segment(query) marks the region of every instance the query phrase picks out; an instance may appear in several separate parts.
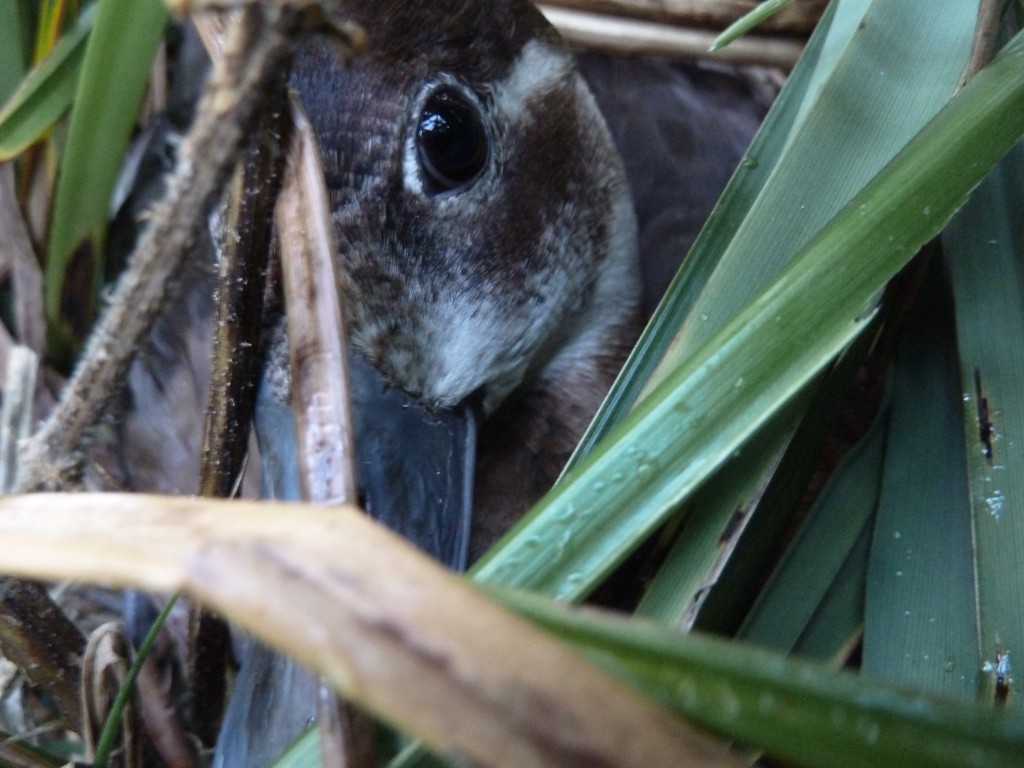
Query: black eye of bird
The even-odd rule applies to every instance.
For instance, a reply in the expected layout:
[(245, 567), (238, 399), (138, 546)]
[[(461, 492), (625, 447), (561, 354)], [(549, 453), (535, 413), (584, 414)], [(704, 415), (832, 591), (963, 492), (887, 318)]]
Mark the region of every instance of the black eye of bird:
[(487, 137), (478, 108), (456, 89), (445, 87), (437, 90), (426, 99), (419, 118), (416, 136), (418, 158), (430, 191), (435, 194), (465, 187), (475, 180), (485, 167), (488, 157)]

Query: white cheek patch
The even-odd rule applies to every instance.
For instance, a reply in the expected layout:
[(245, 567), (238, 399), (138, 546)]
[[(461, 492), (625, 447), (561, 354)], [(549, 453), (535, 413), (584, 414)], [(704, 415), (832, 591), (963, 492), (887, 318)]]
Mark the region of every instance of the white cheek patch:
[(573, 60), (568, 52), (537, 40), (532, 40), (524, 46), (507, 77), (494, 86), (492, 96), (495, 109), (505, 120), (514, 125), (529, 118), (529, 104), (545, 94), (564, 86), (566, 78), (573, 74)]
[(489, 412), (520, 384), (530, 367), (535, 364), (541, 349), (560, 333), (567, 317), (577, 313), (584, 291), (581, 276), (565, 269), (573, 260), (564, 258), (572, 247), (572, 233), (557, 223), (530, 246), (546, 257), (547, 263), (527, 278), (527, 283), (516, 290), (521, 297), (532, 296), (532, 300), (510, 306), (504, 299), (479, 292), (452, 291), (431, 307), (426, 325), (429, 339), (423, 359), (427, 373), (422, 387), (429, 401), (450, 405), (460, 401), (486, 385), (485, 412)]

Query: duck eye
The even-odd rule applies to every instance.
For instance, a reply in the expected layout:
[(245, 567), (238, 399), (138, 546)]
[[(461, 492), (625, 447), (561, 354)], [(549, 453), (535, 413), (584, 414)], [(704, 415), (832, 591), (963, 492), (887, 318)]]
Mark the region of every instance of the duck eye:
[(464, 95), (452, 88), (440, 88), (427, 98), (420, 114), (416, 137), (419, 164), (424, 171), (429, 190), (434, 194), (458, 189), (474, 181), (484, 168), (488, 158), (487, 136), (477, 106), (470, 103)]

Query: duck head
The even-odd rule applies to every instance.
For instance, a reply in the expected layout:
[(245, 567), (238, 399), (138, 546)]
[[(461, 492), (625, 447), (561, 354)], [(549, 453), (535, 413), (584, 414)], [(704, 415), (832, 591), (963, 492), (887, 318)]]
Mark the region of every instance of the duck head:
[[(638, 305), (634, 215), (622, 167), (595, 103), (557, 34), (526, 0), (480, 3), (463, 0), (417, 3), (378, 0), (351, 4), (348, 13), (368, 31), (367, 51), (345, 66), (328, 41), (313, 41), (296, 58), (291, 84), (303, 101), (320, 143), (339, 249), (338, 272), (350, 337), (361, 483), (370, 511), (433, 551), (432, 534), (402, 520), (418, 508), (444, 530), (467, 527), (468, 494), (457, 478), (472, 476), (475, 423), (481, 421), (474, 509), (487, 524), (477, 522), (479, 549), (550, 482), (606, 390), (633, 338)], [(418, 407), (431, 427), (455, 435), (447, 450), (427, 438), (423, 458), (384, 456), (381, 443), (415, 452), (420, 441), (410, 438), (409, 411)], [(499, 488), (489, 477), (511, 464), (527, 472), (522, 482)], [(393, 488), (422, 489), (425, 477), (443, 477), (442, 486), (458, 485), (399, 499)], [(271, 345), (271, 370), (287, 371), (284, 342)], [(272, 398), (287, 402), (287, 376), (270, 376)], [(380, 439), (396, 406), (403, 418), (393, 437)], [(449, 497), (434, 514), (424, 496)], [(387, 391), (392, 405), (383, 405), (374, 394)], [(387, 499), (382, 503), (371, 490), (380, 485)], [(460, 558), (434, 551), (456, 566)]]

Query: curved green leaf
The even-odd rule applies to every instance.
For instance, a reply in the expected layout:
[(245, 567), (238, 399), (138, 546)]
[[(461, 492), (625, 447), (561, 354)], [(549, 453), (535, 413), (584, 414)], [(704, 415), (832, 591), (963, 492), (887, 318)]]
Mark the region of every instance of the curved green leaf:
[(64, 35), (50, 54), (26, 75), (0, 111), (0, 161), (12, 158), (43, 136), (70, 107), (73, 101), (88, 37), (95, 15), (95, 5), (84, 10), (75, 23)]
[(77, 345), (90, 329), (103, 275), (102, 258), (110, 198), (137, 115), (138, 108), (148, 80), (151, 61), (163, 33), (167, 17), (167, 7), (158, 0), (99, 0), (96, 16), (83, 61), (55, 195), (45, 264), (46, 286), (45, 307), (48, 323), (49, 351), (55, 359), (68, 363)]
[(753, 9), (731, 24), (721, 33), (716, 37), (711, 46), (710, 50), (715, 51), (719, 50), (738, 38), (746, 34), (780, 11), (792, 2), (792, 0), (764, 0)]
[(823, 665), (797, 660), (732, 641), (694, 634), (684, 636), (655, 624), (578, 611), (517, 591), (491, 588), (496, 598), (581, 651), (586, 657), (687, 718), (722, 735), (760, 749), (793, 764), (818, 768), (877, 768), (884, 765), (905, 768), (1016, 768), (1024, 751), (1024, 721), (982, 705), (935, 697), (874, 683), (847, 672), (832, 672)]
[(17, 84), (25, 69), (27, 61), (23, 35), (23, 9), (19, 0), (0, 0), (0, 103), (6, 100)]

